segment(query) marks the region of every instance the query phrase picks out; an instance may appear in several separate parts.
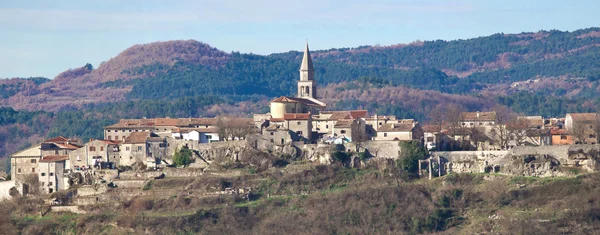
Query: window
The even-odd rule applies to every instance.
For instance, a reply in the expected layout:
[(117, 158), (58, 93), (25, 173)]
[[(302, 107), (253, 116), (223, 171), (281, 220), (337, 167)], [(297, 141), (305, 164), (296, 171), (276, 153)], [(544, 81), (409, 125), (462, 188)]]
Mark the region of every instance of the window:
[(117, 136), (115, 136), (115, 140), (119, 140), (119, 137)]
[(590, 133), (589, 138), (595, 138), (595, 137), (592, 133), (591, 135)]
[(107, 132), (111, 132), (111, 130), (107, 130)]
[(281, 144), (283, 145), (285, 143), (283, 138), (282, 140), (281, 138)]
[(342, 134), (346, 134), (346, 130), (341, 130), (340, 133)]
[(122, 136), (122, 139), (125, 140), (126, 138), (126, 136)]
[(55, 150), (55, 155), (58, 155), (59, 154), (59, 150)]
[(567, 138), (567, 136), (563, 135), (561, 135), (561, 140), (566, 140)]
[(273, 136), (274, 134), (274, 132), (270, 132), (270, 135)]
[(138, 146), (137, 150), (140, 151), (142, 151), (142, 146)]
[(380, 122), (377, 124), (380, 126), (383, 124)]
[(126, 151), (130, 151), (130, 147), (126, 147)]
[[(49, 193), (53, 193), (53, 189), (51, 188), (49, 188)], [(49, 186), (51, 186), (51, 183), (49, 183)]]
[(129, 132), (132, 132), (132, 130), (129, 130)]
[(45, 182), (41, 182), (41, 186), (45, 186)]
[(107, 136), (107, 139), (110, 140), (111, 140), (111, 136)]
[(325, 128), (328, 129), (329, 128), (327, 124)]
[(100, 148), (100, 151), (104, 151), (104, 147), (102, 145)]
[(35, 159), (31, 159), (31, 163), (36, 163), (36, 160)]
[(45, 176), (46, 174), (45, 173), (41, 173), (41, 176)]
[(384, 137), (387, 137), (387, 133), (384, 133)]
[(165, 146), (165, 144), (164, 143), (161, 143), (160, 142), (159, 147), (164, 148)]
[(269, 141), (272, 143), (274, 143), (274, 140), (272, 139)]
[(21, 173), (21, 168), (18, 168), (18, 173)]
[(207, 128), (210, 126), (206, 125), (204, 126)]
[(89, 149), (89, 151), (95, 151), (95, 147), (94, 146), (90, 146)]
[(35, 173), (35, 168), (32, 168), (32, 172)]
[(50, 176), (54, 176), (54, 173), (50, 172), (49, 175)]
[(53, 184), (53, 182), (48, 182), (48, 186), (52, 186)]
[(208, 135), (205, 137), (209, 140), (213, 139), (212, 138), (212, 135)]
[(301, 122), (297, 122), (297, 125), (301, 125)]
[(301, 136), (302, 136), (303, 132), (301, 131), (297, 131), (296, 133)]

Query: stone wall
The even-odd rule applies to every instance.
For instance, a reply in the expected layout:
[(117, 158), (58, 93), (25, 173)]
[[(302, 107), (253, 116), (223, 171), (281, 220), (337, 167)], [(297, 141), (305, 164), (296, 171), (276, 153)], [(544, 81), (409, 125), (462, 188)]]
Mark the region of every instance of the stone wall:
[(598, 162), (600, 150), (600, 146), (592, 145), (563, 145), (559, 146), (541, 146), (537, 147), (523, 146), (518, 146), (508, 151), (464, 151), (442, 152), (431, 152), (433, 158), (442, 157), (443, 167), (445, 172), (468, 172), (472, 173), (495, 172), (502, 174), (528, 176), (552, 177), (559, 176), (572, 176), (574, 173), (564, 170), (568, 168), (579, 170), (586, 172), (594, 172), (600, 170), (600, 165)]
[(142, 188), (146, 182), (146, 180), (141, 179), (139, 180), (123, 180), (113, 181), (114, 184), (120, 188)]

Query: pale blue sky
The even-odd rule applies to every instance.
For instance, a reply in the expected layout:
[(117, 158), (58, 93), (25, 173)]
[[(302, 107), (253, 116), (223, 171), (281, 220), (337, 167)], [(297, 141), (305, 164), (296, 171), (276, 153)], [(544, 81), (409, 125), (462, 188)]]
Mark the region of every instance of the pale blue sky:
[(193, 39), (207, 43), (226, 52), (237, 51), (248, 53), (265, 54), (301, 50), (307, 38), (312, 50), (380, 44), (385, 45), (411, 42), (416, 40), (463, 39), (488, 35), (499, 32), (514, 33), (555, 29), (572, 31), (577, 29), (598, 26), (600, 1), (596, 0), (565, 1), (549, 0), (505, 0), (501, 1), (471, 0), (436, 1), (432, 0), (372, 0), (368, 1), (346, 0), (313, 0), (295, 1), (273, 0), (241, 1), (215, 0), (131, 0), (127, 1), (107, 0), (98, 1), (64, 0), (49, 1), (45, 0), (0, 1), (0, 78), (42, 76), (52, 78), (62, 71), (92, 63), (95, 67), (132, 45), (160, 41), (179, 39)]

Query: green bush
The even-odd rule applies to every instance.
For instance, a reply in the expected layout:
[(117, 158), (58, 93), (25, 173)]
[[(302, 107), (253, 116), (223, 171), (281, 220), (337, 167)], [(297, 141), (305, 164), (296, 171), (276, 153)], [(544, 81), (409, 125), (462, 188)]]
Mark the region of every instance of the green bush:
[(402, 141), (398, 144), (401, 148), (400, 160), (398, 162), (400, 168), (406, 173), (408, 177), (413, 178), (418, 175), (418, 160), (422, 160), (428, 158), (428, 153), (426, 149), (417, 141)]
[(332, 159), (336, 162), (338, 162), (345, 166), (348, 165), (351, 159), (351, 154), (345, 152), (339, 151), (337, 151), (332, 153)]
[(189, 149), (185, 147), (177, 151), (176, 149), (176, 151), (173, 157), (174, 163), (177, 166), (186, 166), (192, 163), (192, 150)]

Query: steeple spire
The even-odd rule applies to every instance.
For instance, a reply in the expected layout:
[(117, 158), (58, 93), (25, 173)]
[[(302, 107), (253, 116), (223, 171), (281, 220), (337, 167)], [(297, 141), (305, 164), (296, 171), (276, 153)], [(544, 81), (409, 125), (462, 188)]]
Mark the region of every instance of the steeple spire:
[(313, 66), (312, 59), (310, 55), (308, 44), (307, 42), (306, 45), (301, 65), (300, 70), (300, 79), (298, 82), (298, 97), (303, 97), (317, 98), (317, 91), (316, 82), (314, 79), (314, 74), (315, 72)]
[(300, 71), (305, 71), (314, 70), (312, 61), (309, 50), (308, 42), (307, 41), (303, 57), (302, 62), (300, 69)]

